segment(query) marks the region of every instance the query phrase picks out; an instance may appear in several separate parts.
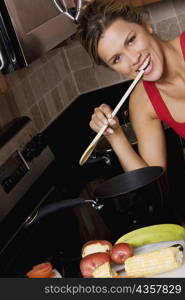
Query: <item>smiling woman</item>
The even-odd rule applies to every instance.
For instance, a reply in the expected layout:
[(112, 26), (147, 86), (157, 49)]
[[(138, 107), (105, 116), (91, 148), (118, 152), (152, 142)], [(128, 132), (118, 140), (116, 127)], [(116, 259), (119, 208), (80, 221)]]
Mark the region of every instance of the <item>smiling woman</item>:
[(138, 153), (133, 148), (121, 128), (118, 118), (112, 116), (112, 109), (105, 103), (95, 108), (90, 122), (90, 126), (95, 132), (99, 132), (104, 125), (108, 125), (104, 133), (107, 139), (118, 158), (122, 167), (125, 171), (129, 171), (148, 166), (160, 166), (167, 170), (166, 139), (163, 124), (165, 123), (184, 139), (185, 137), (185, 101), (184, 97), (185, 93), (185, 33), (169, 41), (163, 41), (153, 32), (153, 28), (148, 22), (143, 12), (131, 6), (128, 1), (116, 0), (92, 0), (83, 7), (79, 20), (78, 27), (78, 38), (96, 64), (103, 64), (117, 72), (131, 79), (136, 78), (139, 70), (144, 67), (144, 72), (141, 80), (137, 84), (130, 97), (129, 104), (129, 115), (138, 143)]
[(143, 12), (138, 11), (125, 5), (122, 1), (114, 1), (110, 4), (103, 1), (98, 3), (95, 1), (87, 1), (82, 10), (81, 14), (82, 16), (79, 21), (78, 26), (78, 32), (77, 34), (82, 44), (96, 63), (99, 64), (106, 64), (99, 56), (97, 51), (99, 39), (104, 32), (105, 28), (109, 27), (113, 22), (115, 20), (120, 18), (132, 22), (139, 24), (143, 24)]
[[(137, 74), (141, 68), (143, 64), (148, 64), (151, 60), (149, 55), (146, 50), (148, 48), (150, 41), (148, 35), (152, 33), (152, 28), (148, 24), (141, 26), (137, 24), (127, 22), (121, 19), (118, 19), (112, 23), (102, 35), (99, 41), (97, 50), (101, 59), (110, 67), (116, 71), (124, 73), (127, 77), (131, 78), (135, 78)], [(145, 72), (146, 75), (150, 72), (151, 68), (148, 68)], [(141, 55), (143, 51), (143, 56)]]

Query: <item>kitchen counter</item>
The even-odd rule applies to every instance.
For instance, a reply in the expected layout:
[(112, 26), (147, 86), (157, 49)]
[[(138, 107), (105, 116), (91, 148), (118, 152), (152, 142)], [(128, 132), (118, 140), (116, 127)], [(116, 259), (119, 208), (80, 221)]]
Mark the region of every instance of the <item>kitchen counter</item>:
[(22, 116), (12, 120), (12, 122), (11, 122), (5, 126), (6, 127), (0, 129), (0, 148), (4, 146), (7, 142), (11, 140), (11, 138), (15, 135), (31, 121), (31, 119), (30, 118), (26, 116)]

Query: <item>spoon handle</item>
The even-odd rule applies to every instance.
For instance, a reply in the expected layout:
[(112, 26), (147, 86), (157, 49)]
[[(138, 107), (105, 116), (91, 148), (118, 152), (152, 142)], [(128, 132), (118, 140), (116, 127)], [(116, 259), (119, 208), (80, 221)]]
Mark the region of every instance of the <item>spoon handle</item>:
[[(100, 130), (92, 141), (84, 152), (79, 162), (80, 165), (83, 165), (89, 157), (93, 151), (97, 144), (100, 138), (108, 126), (109, 125), (104, 125)], [(144, 70), (141, 70), (136, 77), (123, 96), (114, 109), (112, 113), (112, 118), (114, 117), (121, 107), (133, 89), (142, 76), (144, 72)]]

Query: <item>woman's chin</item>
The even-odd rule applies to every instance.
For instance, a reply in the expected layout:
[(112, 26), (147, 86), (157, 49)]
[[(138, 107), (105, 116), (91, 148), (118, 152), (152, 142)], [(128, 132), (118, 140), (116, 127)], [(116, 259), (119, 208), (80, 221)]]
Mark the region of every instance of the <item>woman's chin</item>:
[(158, 72), (160, 71), (156, 72), (152, 72), (147, 74), (144, 74), (143, 79), (143, 80), (148, 81), (155, 82), (159, 81), (162, 77), (162, 72)]

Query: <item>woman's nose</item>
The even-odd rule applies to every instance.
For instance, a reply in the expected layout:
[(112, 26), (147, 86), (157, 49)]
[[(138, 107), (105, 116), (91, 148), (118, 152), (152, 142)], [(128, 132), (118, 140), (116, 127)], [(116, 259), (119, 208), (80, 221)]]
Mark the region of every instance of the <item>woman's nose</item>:
[(142, 56), (140, 52), (139, 54), (137, 53), (133, 53), (135, 52), (131, 53), (130, 51), (129, 56), (129, 58), (131, 63), (133, 66), (139, 64), (141, 57)]

